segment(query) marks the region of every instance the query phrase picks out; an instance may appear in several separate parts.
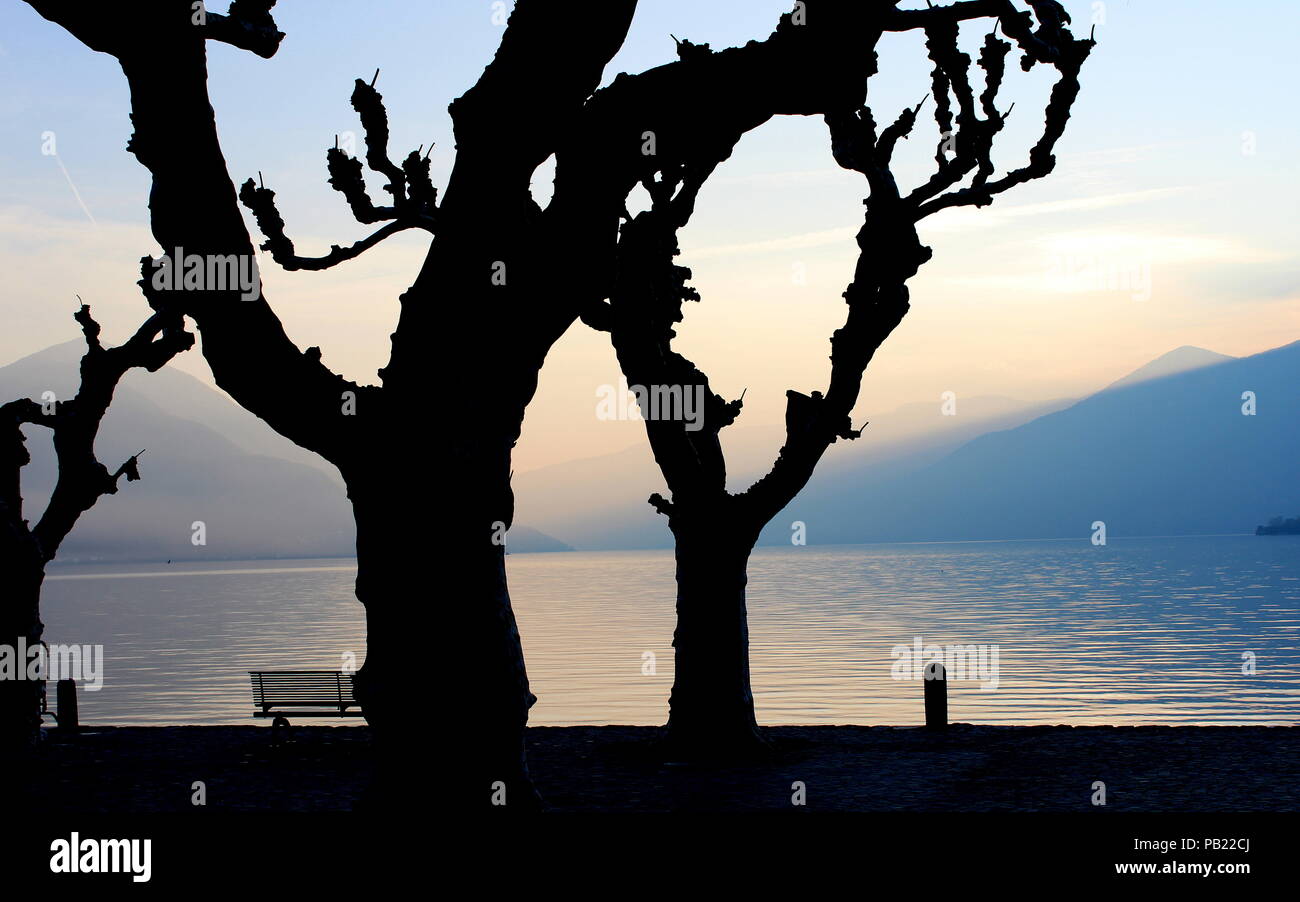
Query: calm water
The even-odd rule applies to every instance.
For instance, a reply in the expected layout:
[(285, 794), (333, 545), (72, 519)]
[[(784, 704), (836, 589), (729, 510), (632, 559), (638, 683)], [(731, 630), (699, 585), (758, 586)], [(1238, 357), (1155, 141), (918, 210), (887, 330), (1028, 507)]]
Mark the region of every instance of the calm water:
[[(981, 692), (977, 682), (950, 683), (951, 719), (989, 723), (1220, 723), (1295, 724), (1300, 703), (1300, 537), (1225, 537), (1113, 539), (1103, 548), (1081, 541), (761, 548), (750, 562), (750, 596), (753, 681), (760, 723), (921, 723), (921, 684), (891, 678), (892, 649), (921, 637), (926, 644), (997, 645), (1000, 686)], [(339, 669), (347, 652), (364, 659), (364, 620), (352, 594), (353, 562), (341, 560), (160, 565), (76, 565), (52, 567), (43, 599), (48, 642), (104, 644), (104, 689), (80, 696), (83, 723), (253, 723), (247, 669)], [(509, 558), (512, 589), (537, 702), (531, 721), (537, 724), (662, 723), (672, 679), (673, 577), (669, 551), (514, 555)], [(1256, 676), (1242, 675), (1243, 651), (1256, 655)], [(648, 651), (655, 656), (655, 674), (645, 674)]]

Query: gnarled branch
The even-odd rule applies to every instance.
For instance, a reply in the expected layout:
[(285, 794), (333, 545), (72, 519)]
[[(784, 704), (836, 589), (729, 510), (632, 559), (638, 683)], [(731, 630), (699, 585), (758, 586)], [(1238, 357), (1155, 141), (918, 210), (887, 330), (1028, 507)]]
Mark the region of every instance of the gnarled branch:
[(285, 35), (278, 30), (270, 12), (277, 0), (233, 0), (226, 15), (205, 13), (204, 37), (247, 50), (267, 59), (273, 57)]
[(419, 150), (411, 152), (399, 168), (388, 159), (388, 119), (381, 95), (370, 85), (357, 78), (351, 102), (361, 118), (367, 149), (366, 160), (371, 169), (389, 177), (386, 189), (394, 198), (391, 206), (376, 206), (366, 190), (360, 161), (336, 145), (326, 151), (330, 185), (345, 196), (358, 222), (365, 224), (390, 220), (388, 224), (348, 247), (333, 245), (329, 253), (318, 257), (303, 257), (296, 254), (293, 241), (288, 238), (284, 221), (275, 203), (275, 192), (248, 179), (240, 188), (239, 199), (253, 214), (267, 241), (261, 245), (281, 267), (289, 271), (320, 271), (355, 258), (392, 235), (415, 228), (435, 233), (437, 191), (430, 180), (427, 154), (422, 157)]
[[(836, 440), (858, 438), (848, 418), (858, 399), (863, 373), (879, 348), (910, 309), (907, 282), (932, 255), (916, 236), (915, 223), (934, 212), (958, 204), (987, 205), (993, 197), (1025, 181), (1048, 174), (1055, 162), (1051, 152), (1064, 129), (1078, 88), (1077, 75), (1094, 42), (1073, 39), (1065, 25), (1068, 19), (1053, 0), (1033, 0), (1041, 27), (1034, 32), (1028, 17), (1003, 0), (972, 0), (951, 6), (896, 13), (890, 28), (924, 27), (933, 70), (934, 116), (942, 137), (933, 176), (904, 198), (889, 167), (896, 142), (912, 133), (919, 108), (906, 110), (879, 136), (870, 108), (826, 115), (834, 156), (840, 165), (866, 174), (871, 188), (864, 225), (857, 238), (862, 251), (853, 281), (843, 295), (850, 309), (845, 324), (832, 337), (832, 373), (827, 393), (787, 392), (786, 440), (770, 472), (738, 497), (738, 507), (758, 530), (803, 489), (825, 450)], [(985, 88), (977, 98), (970, 80), (970, 57), (957, 48), (958, 22), (976, 15), (997, 15), (1004, 32), (1024, 50), (1023, 69), (1043, 62), (1056, 67), (1060, 77), (1047, 106), (1045, 132), (1031, 152), (1030, 164), (993, 181), (992, 146), (1007, 117), (995, 107), (1011, 44), (990, 33), (978, 61), (985, 74)], [(974, 171), (972, 185), (942, 194)], [(954, 153), (949, 157), (944, 144), (953, 137)]]
[[(118, 347), (104, 348), (99, 339), (100, 327), (85, 304), (74, 315), (82, 329), (87, 347), (80, 364), (80, 386), (72, 399), (53, 403), (53, 409), (26, 398), (0, 405), (0, 454), (4, 467), (0, 504), (8, 516), (7, 528), (30, 534), (44, 563), (53, 559), (58, 548), (80, 517), (104, 495), (116, 493), (120, 479), (139, 480), (138, 453), (111, 472), (97, 459), (94, 448), (99, 427), (122, 377), (134, 367), (155, 371), (195, 343), (178, 313), (154, 312), (128, 340)], [(51, 429), (59, 473), (48, 504), (38, 523), (29, 530), (23, 518), (19, 472), (31, 459), (24, 446), (20, 427), (24, 423)]]

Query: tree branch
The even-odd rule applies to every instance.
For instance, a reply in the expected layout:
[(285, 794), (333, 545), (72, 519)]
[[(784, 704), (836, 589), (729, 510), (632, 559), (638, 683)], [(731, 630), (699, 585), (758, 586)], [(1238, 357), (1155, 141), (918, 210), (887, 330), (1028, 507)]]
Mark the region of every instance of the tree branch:
[(256, 187), (251, 178), (240, 188), (239, 199), (252, 212), (267, 241), (261, 245), (262, 249), (270, 252), (275, 262), (288, 271), (320, 271), (358, 257), (387, 238), (406, 230), (418, 228), (433, 233), (436, 221), (429, 215), (408, 216), (398, 221), (390, 222), (370, 235), (345, 248), (333, 244), (329, 253), (319, 257), (301, 257), (296, 254), (294, 244), (285, 233), (285, 225), (274, 202), (274, 192), (269, 189)]
[[(116, 55), (129, 82), (134, 130), (128, 148), (151, 173), (150, 218), (152, 233), (165, 255), (178, 248), (203, 257), (253, 258), (254, 251), (223, 156), (207, 87), (206, 46), (209, 29), (196, 27), (191, 5), (170, 0), (140, 0), (127, 16), (114, 7), (27, 0), (39, 13), (63, 26), (90, 47)], [(268, 422), (279, 433), (339, 464), (357, 449), (358, 424), (369, 417), (377, 405), (359, 404), (357, 417), (338, 416), (342, 392), (366, 390), (326, 369), (317, 350), (302, 351), (292, 342), (258, 288), (256, 298), (246, 298), (240, 290), (172, 290), (150, 300), (194, 319), (204, 337), (203, 351), (218, 385), (244, 407)], [(230, 17), (257, 29), (268, 27), (270, 3), (235, 0)]]
[[(594, 305), (608, 296), (616, 275), (609, 261), (614, 260), (617, 229), (627, 197), (637, 184), (675, 167), (706, 165), (709, 171), (728, 158), (743, 136), (777, 115), (821, 115), (835, 110), (852, 109), (864, 103), (867, 77), (876, 71), (875, 48), (894, 0), (865, 0), (853, 3), (807, 0), (799, 17), (786, 13), (767, 39), (715, 52), (706, 46), (677, 41), (679, 60), (633, 75), (622, 74), (593, 94), (565, 127), (557, 142), (555, 192), (543, 216), (549, 231), (563, 237), (563, 245), (589, 248), (582, 281), (569, 294), (572, 306), (558, 315), (591, 315)], [(691, 214), (687, 194), (672, 216), (678, 223)]]
[[(678, 253), (677, 232), (688, 221), (701, 185), (717, 164), (712, 160), (666, 166), (662, 178), (644, 182), (653, 202), (650, 209), (624, 223), (618, 244), (616, 281), (608, 305), (595, 305), (584, 312), (584, 319), (606, 325), (626, 379), (655, 398), (681, 397), (682, 408), (667, 411), (653, 407), (642, 412), (651, 449), (674, 499), (671, 504), (656, 494), (649, 500), (658, 512), (668, 515), (671, 527), (676, 512), (726, 503), (726, 462), (719, 439), (720, 431), (734, 422), (743, 407), (740, 400), (728, 402), (713, 392), (707, 377), (695, 364), (671, 348), (676, 323), (682, 321), (682, 303), (699, 300), (699, 294), (686, 284), (691, 271), (673, 262)], [(686, 408), (686, 398), (691, 399), (690, 417)]]
[[(498, 390), (523, 421), (517, 398), (523, 385), (525, 404), (547, 350), (573, 323), (581, 306), (604, 297), (612, 261), (621, 197), (599, 206), (598, 216), (543, 217), (529, 187), (537, 169), (557, 149), (624, 40), (636, 6), (635, 0), (607, 0), (582, 7), (580, 30), (572, 16), (548, 0), (520, 0), (515, 5), (496, 54), (475, 85), (450, 105), (456, 148), (455, 161), (439, 205), (437, 234), (417, 280), (405, 294), (389, 360), (381, 372), (386, 391), (424, 393), (431, 379), (458, 380), (466, 367), (449, 361), (447, 372), (429, 372), (428, 338), (432, 335), (491, 336), (482, 348), (484, 393)], [(508, 448), (518, 436), (513, 429), (498, 439)], [(576, 250), (589, 265), (571, 264)]]
[[(159, 312), (152, 315), (124, 344), (107, 349), (99, 342), (100, 328), (85, 304), (74, 315), (81, 326), (87, 347), (80, 364), (81, 378), (75, 397), (55, 404), (53, 411), (27, 398), (0, 406), (0, 460), (3, 464), (3, 484), (0, 488), (0, 503), (9, 514), (7, 527), (31, 534), (43, 562), (53, 560), (59, 546), (81, 516), (103, 495), (115, 493), (121, 476), (130, 481), (139, 480), (138, 453), (111, 473), (97, 460), (93, 444), (121, 377), (133, 367), (155, 371), (192, 345), (195, 337), (186, 331), (180, 315)], [(22, 504), (19, 470), (30, 461), (19, 427), (26, 422), (52, 430), (59, 473), (46, 510), (30, 532), (21, 518)]]
[[(1096, 43), (1091, 39), (1074, 39), (1065, 25), (1069, 18), (1054, 0), (1034, 0), (1033, 5), (1041, 23), (1038, 31), (1032, 31), (1027, 14), (1003, 14), (1003, 30), (1016, 39), (1024, 53), (1021, 67), (1027, 71), (1040, 62), (1053, 66), (1059, 75), (1046, 108), (1043, 133), (1031, 150), (1028, 163), (998, 179), (990, 180), (995, 169), (991, 155), (994, 138), (1003, 128), (1007, 115), (998, 112), (995, 101), (1004, 79), (1005, 61), (1012, 45), (988, 34), (978, 63), (985, 71), (985, 89), (980, 96), (983, 119), (975, 110), (966, 73), (969, 58), (958, 51), (956, 26), (926, 28), (931, 59), (950, 81), (962, 107), (958, 120), (956, 159), (946, 166), (941, 159), (939, 171), (924, 185), (912, 192), (908, 199), (917, 221), (948, 207), (970, 205), (978, 207), (992, 204), (994, 197), (1022, 183), (1048, 175), (1055, 167), (1054, 147), (1063, 134), (1080, 87), (1077, 75)], [(975, 175), (971, 185), (941, 195), (974, 169)]]
[[(924, 27), (928, 52), (935, 65), (932, 80), (941, 144), (936, 157), (937, 173), (904, 198), (889, 167), (896, 142), (912, 132), (918, 110), (906, 110), (878, 137), (870, 108), (826, 115), (835, 159), (843, 167), (865, 173), (871, 188), (864, 225), (857, 238), (861, 251), (854, 279), (844, 294), (850, 310), (844, 326), (832, 335), (832, 369), (827, 393), (787, 392), (786, 440), (770, 472), (737, 498), (737, 506), (755, 532), (771, 520), (807, 483), (825, 450), (837, 440), (858, 438), (849, 418), (859, 396), (863, 374), (879, 348), (910, 310), (907, 282), (932, 255), (919, 241), (914, 224), (939, 209), (966, 203), (982, 206), (1014, 185), (1049, 173), (1054, 163), (1051, 152), (1064, 129), (1078, 88), (1077, 74), (1093, 45), (1091, 40), (1074, 41), (1065, 25), (1068, 18), (1053, 0), (1032, 0), (1042, 26), (1033, 33), (1027, 15), (1015, 12), (1008, 2), (972, 2), (897, 14), (890, 27)], [(1023, 69), (1046, 61), (1061, 74), (1047, 107), (1045, 132), (1032, 151), (1029, 165), (991, 182), (993, 141), (1007, 118), (995, 106), (1011, 44), (989, 34), (978, 63), (986, 71), (985, 88), (977, 102), (969, 77), (970, 58), (957, 48), (958, 21), (993, 10), (1006, 31), (1024, 50)], [(973, 184), (926, 202), (974, 170)], [(945, 153), (944, 140), (956, 137), (955, 153), (951, 158)], [(954, 119), (952, 97), (956, 100), (956, 134), (950, 134)]]
[(226, 15), (207, 13), (204, 34), (206, 38), (229, 44), (268, 59), (273, 57), (285, 35), (277, 29), (270, 12), (277, 0), (233, 0)]
[(296, 254), (293, 242), (286, 235), (284, 221), (275, 204), (275, 191), (255, 185), (250, 178), (241, 187), (238, 198), (253, 214), (267, 241), (260, 247), (270, 252), (277, 263), (288, 271), (304, 270), (320, 271), (355, 258), (394, 234), (417, 227), (433, 234), (436, 226), (436, 191), (429, 178), (429, 160), (414, 150), (398, 168), (388, 158), (388, 119), (381, 95), (370, 85), (357, 78), (351, 102), (360, 115), (367, 147), (367, 162), (371, 168), (389, 178), (386, 189), (393, 197), (393, 206), (377, 207), (366, 192), (360, 161), (335, 145), (327, 151), (328, 183), (346, 197), (357, 221), (366, 224), (387, 220), (392, 222), (347, 248), (333, 245), (329, 254), (319, 257), (301, 257)]

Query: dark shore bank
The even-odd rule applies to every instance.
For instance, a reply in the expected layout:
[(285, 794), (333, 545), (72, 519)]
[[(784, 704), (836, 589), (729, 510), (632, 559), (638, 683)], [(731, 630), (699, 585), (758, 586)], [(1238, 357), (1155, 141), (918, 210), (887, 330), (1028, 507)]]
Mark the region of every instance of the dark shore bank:
[[(730, 766), (670, 765), (656, 753), (656, 727), (537, 727), (529, 730), (530, 758), (534, 778), (550, 809), (561, 812), (784, 811), (1140, 811), (1163, 812), (1288, 811), (1300, 809), (1300, 727), (1020, 727), (955, 725), (941, 735), (914, 728), (847, 726), (766, 727), (772, 750), (770, 761)], [(286, 743), (273, 747), (267, 726), (86, 727), (77, 739), (50, 739), (29, 787), (44, 811), (97, 813), (196, 812), (191, 800), (195, 780), (206, 784), (207, 811), (348, 811), (361, 796), (370, 774), (369, 734), (366, 727), (294, 726)], [(1106, 783), (1106, 808), (1091, 805), (1094, 781)], [(804, 808), (790, 804), (795, 780), (807, 787)]]

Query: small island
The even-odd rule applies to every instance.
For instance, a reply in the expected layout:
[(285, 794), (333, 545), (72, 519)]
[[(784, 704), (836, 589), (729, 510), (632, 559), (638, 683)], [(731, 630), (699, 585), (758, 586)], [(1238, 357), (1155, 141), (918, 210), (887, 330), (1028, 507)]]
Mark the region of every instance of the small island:
[(1266, 525), (1257, 527), (1255, 535), (1300, 535), (1300, 517), (1285, 519), (1280, 516), (1276, 516)]

